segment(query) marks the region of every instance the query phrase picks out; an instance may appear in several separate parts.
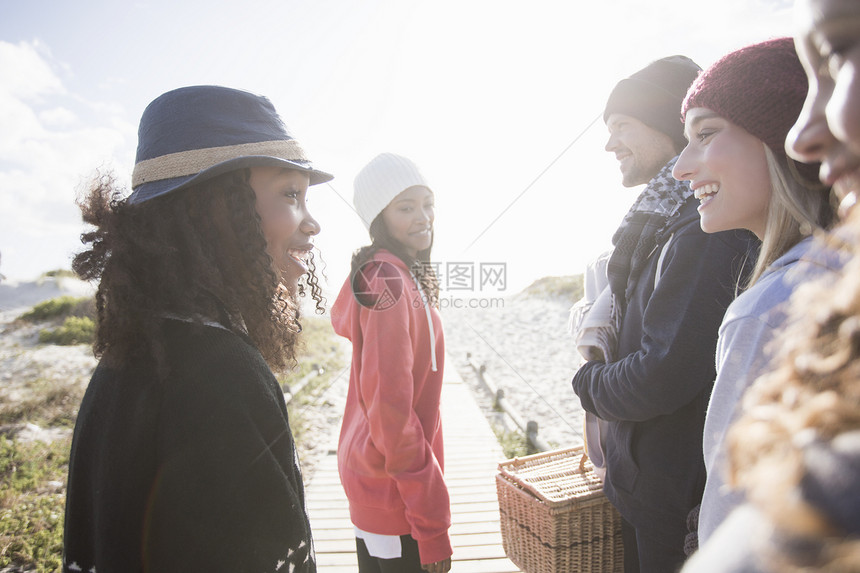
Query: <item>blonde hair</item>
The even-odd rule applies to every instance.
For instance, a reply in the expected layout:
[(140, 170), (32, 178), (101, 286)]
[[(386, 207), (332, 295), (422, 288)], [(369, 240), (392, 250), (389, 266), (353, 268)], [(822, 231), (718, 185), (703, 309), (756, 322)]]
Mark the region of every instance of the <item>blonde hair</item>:
[(755, 266), (746, 287), (754, 285), (768, 267), (776, 260), (804, 238), (829, 225), (832, 217), (832, 210), (825, 190), (819, 186), (815, 188), (803, 183), (796, 171), (792, 172), (790, 160), (780, 161), (771, 149), (763, 143), (772, 189), (772, 195), (768, 210), (764, 236)]

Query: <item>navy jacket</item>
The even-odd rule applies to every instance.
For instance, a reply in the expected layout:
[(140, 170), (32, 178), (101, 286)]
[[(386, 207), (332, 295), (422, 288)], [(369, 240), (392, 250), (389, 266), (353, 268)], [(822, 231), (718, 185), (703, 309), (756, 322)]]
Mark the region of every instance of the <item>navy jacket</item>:
[(724, 314), (734, 295), (740, 272), (752, 263), (756, 238), (743, 230), (706, 235), (699, 226), (698, 201), (691, 198), (680, 210), (678, 218), (664, 236), (673, 235), (663, 260), (661, 277), (655, 291), (654, 283), (661, 243), (640, 275), (629, 279), (635, 282), (621, 325), (616, 363), (587, 362), (576, 372), (572, 385), (584, 408), (609, 422), (605, 448), (607, 470), (606, 495), (628, 522), (683, 548), (687, 513), (700, 502), (705, 480), (702, 446), (703, 427), (708, 401), (715, 376), (715, 351), (718, 329)]

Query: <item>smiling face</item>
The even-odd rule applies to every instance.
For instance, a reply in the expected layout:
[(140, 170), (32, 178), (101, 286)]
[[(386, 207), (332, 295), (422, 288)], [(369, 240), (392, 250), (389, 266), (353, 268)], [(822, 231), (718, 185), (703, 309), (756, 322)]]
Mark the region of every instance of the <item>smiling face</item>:
[(432, 245), (433, 233), (433, 224), (435, 215), (434, 196), (431, 190), (423, 186), (413, 186), (400, 193), (390, 202), (382, 212), (383, 220), (391, 237), (400, 243), (411, 257), (417, 257), (418, 252), (428, 249)]
[(662, 132), (650, 127), (634, 117), (614, 112), (607, 119), (606, 123), (610, 136), (605, 146), (605, 150), (614, 153), (619, 162), (623, 186), (630, 187), (647, 183), (658, 174), (661, 168), (677, 154), (671, 137)]
[(255, 166), (250, 169), (251, 174), (249, 182), (256, 195), (256, 210), (260, 217), (263, 231), (267, 244), (266, 251), (272, 258), (275, 272), (279, 275), (283, 284), (291, 293), (295, 294), (300, 278), (308, 272), (307, 261), (313, 246), (312, 237), (320, 232), (320, 226), (309, 213), (306, 200), (309, 181), (308, 175), (301, 171), (268, 166)]
[(686, 112), (685, 133), (689, 141), (672, 170), (674, 177), (679, 180), (689, 180), (696, 196), (700, 201), (701, 228), (709, 233), (735, 229), (748, 229), (761, 239), (764, 235), (772, 189), (763, 142), (738, 126), (705, 108), (693, 108)]
[(796, 21), (798, 25), (795, 44), (809, 81), (809, 91), (802, 113), (787, 137), (786, 146), (789, 155), (800, 161), (821, 162), (820, 179), (824, 184), (833, 186), (833, 190), (842, 201), (841, 215), (845, 215), (860, 191), (860, 4), (855, 0), (798, 0), (796, 6)]

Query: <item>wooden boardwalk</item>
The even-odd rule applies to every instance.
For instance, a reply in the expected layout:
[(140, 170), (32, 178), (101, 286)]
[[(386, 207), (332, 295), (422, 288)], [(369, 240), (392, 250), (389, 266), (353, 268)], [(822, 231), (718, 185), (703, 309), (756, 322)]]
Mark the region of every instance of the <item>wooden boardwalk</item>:
[[(452, 526), (450, 530), (453, 548), (452, 573), (512, 573), (521, 571), (505, 556), (500, 531), (498, 504), (494, 478), (498, 462), (504, 460), (504, 455), (486, 419), (476, 403), (469, 389), (453, 368), (447, 368), (442, 393), (442, 409), (446, 466), (445, 476), (451, 498)], [(336, 456), (333, 446), (329, 454), (318, 466), (306, 490), (309, 514), (316, 548), (318, 570), (322, 573), (351, 573), (357, 570), (354, 532), (349, 517), (347, 501), (338, 477)]]

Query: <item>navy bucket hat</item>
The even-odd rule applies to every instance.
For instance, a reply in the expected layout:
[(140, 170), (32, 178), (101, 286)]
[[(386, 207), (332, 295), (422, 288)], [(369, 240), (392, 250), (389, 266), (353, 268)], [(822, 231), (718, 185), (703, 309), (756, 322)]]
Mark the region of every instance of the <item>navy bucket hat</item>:
[(244, 91), (220, 86), (192, 86), (177, 89), (161, 95), (148, 105), (141, 118), (136, 160), (132, 178), (132, 192), (127, 203), (137, 204), (187, 187), (239, 168), (270, 165), (303, 171), (309, 175), (311, 185), (330, 181), (334, 176), (315, 169), (296, 139), (290, 134), (268, 98)]

